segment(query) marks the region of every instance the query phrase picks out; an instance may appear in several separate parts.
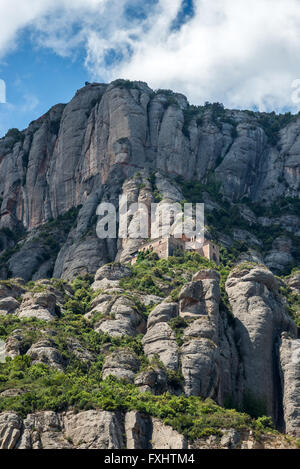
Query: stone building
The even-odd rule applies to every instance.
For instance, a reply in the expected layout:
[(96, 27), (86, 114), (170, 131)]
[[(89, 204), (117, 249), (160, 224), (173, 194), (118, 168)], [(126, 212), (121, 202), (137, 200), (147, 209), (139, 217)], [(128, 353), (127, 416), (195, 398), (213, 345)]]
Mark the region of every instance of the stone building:
[(219, 254), (219, 246), (215, 243), (209, 240), (200, 241), (199, 239), (195, 238), (189, 239), (184, 237), (180, 238), (171, 237), (167, 238), (158, 238), (144, 243), (133, 256), (131, 260), (131, 265), (136, 263), (139, 252), (151, 251), (156, 253), (160, 259), (165, 259), (181, 251), (193, 251), (197, 252), (202, 256), (219, 265), (220, 261)]

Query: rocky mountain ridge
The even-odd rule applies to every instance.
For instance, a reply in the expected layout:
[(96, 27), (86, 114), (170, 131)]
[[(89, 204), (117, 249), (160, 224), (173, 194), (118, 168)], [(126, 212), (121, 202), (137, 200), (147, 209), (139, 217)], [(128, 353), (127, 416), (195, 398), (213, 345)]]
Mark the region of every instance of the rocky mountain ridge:
[[(244, 243), (251, 249), (248, 258), (265, 263), (272, 269), (288, 273), (293, 266), (299, 265), (299, 163), (300, 159), (299, 116), (267, 114), (226, 110), (218, 103), (198, 107), (189, 105), (184, 96), (167, 90), (152, 91), (145, 83), (117, 80), (109, 85), (87, 83), (67, 105), (57, 105), (23, 131), (11, 130), (0, 142), (0, 181), (1, 215), (0, 222), (1, 278), (22, 276), (27, 280), (53, 276), (71, 278), (84, 271), (94, 274), (100, 265), (110, 261), (127, 259), (136, 241), (130, 240), (123, 245), (115, 240), (99, 240), (95, 234), (96, 208), (101, 201), (110, 201), (117, 207), (120, 194), (127, 195), (130, 202), (183, 201), (205, 202), (208, 224), (218, 232), (212, 235), (228, 248), (233, 242)], [(52, 231), (50, 239), (43, 240), (43, 225), (60, 219), (63, 225)], [(264, 231), (271, 235), (264, 253), (265, 240), (258, 236)], [(231, 227), (227, 226), (234, 212), (236, 221)], [(216, 220), (221, 220), (222, 224), (216, 228)], [(78, 209), (78, 217), (73, 215)]]
[[(247, 263), (234, 268), (228, 276), (225, 287), (228, 296), (229, 308), (223, 303), (220, 291), (220, 274), (210, 267), (197, 271), (200, 264), (209, 266), (209, 262), (192, 253), (182, 259), (158, 260), (143, 260), (132, 269), (116, 263), (101, 267), (94, 278), (78, 278), (71, 284), (61, 280), (42, 280), (25, 284), (20, 280), (2, 281), (0, 335), (5, 341), (1, 356), (6, 362), (0, 376), (0, 442), (3, 448), (124, 448), (176, 448), (235, 447), (239, 448), (296, 447), (300, 433), (299, 368), (299, 343), (297, 326), (287, 312), (285, 300), (280, 293), (282, 283), (266, 267)], [(139, 268), (151, 272), (158, 283), (169, 282), (171, 271), (178, 284), (177, 293), (170, 287), (171, 295), (158, 296), (151, 293), (153, 286), (144, 287), (144, 293), (133, 283), (136, 273), (141, 276)], [(86, 425), (79, 431), (78, 419), (85, 419)], [(273, 425), (279, 430), (288, 434), (286, 438), (275, 431)], [(95, 431), (95, 439), (81, 433), (85, 428), (90, 436)], [(253, 421), (246, 413), (258, 418)]]
[[(300, 290), (299, 274), (300, 252), (299, 191), (300, 117), (227, 110), (217, 103), (191, 107), (184, 96), (167, 90), (152, 91), (145, 83), (118, 80), (108, 85), (87, 83), (67, 105), (57, 105), (22, 132), (12, 129), (0, 142), (0, 356), (0, 448), (243, 448), (296, 447), (300, 436), (299, 364)], [(168, 202), (205, 202), (205, 235), (220, 245), (221, 265), (217, 266), (195, 253), (178, 253), (168, 259), (159, 259), (151, 252), (140, 257), (133, 267), (129, 261), (143, 241), (137, 238), (100, 239), (96, 234), (97, 208), (100, 202), (111, 202), (118, 209), (119, 196), (127, 196), (128, 203), (161, 204)], [(129, 217), (128, 232), (133, 232), (140, 222), (137, 212)]]

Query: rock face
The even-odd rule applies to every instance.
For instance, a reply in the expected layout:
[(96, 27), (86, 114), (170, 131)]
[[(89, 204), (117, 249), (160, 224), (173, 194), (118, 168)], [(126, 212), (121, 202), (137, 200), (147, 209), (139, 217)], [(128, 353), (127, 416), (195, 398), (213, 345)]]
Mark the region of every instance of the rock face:
[(172, 303), (162, 302), (162, 303), (155, 307), (151, 312), (148, 319), (147, 325), (148, 329), (149, 329), (157, 323), (168, 322), (172, 319), (178, 316), (178, 304), (176, 303)]
[(0, 301), (0, 315), (4, 315), (11, 314), (15, 313), (16, 309), (18, 309), (19, 305), (20, 305), (18, 301), (14, 298), (12, 297), (8, 297), (1, 300)]
[(92, 288), (96, 291), (100, 289), (119, 288), (119, 281), (121, 278), (131, 276), (131, 270), (126, 266), (119, 263), (115, 263), (106, 265), (97, 270)]
[(278, 282), (270, 271), (264, 267), (248, 268), (238, 267), (231, 272), (226, 283), (226, 289), (235, 319), (235, 334), (238, 350), (243, 366), (243, 378), (241, 384), (245, 401), (255, 401), (264, 408), (268, 414), (276, 418), (277, 409), (275, 407), (277, 389), (274, 380), (277, 372), (274, 357), (280, 338), (280, 334), (284, 331), (290, 332), (293, 337), (297, 337), (297, 331), (294, 323), (286, 313), (284, 304), (278, 293)]
[[(148, 358), (151, 360), (156, 357), (163, 363), (165, 367), (173, 371), (177, 371), (179, 357), (175, 334), (168, 323), (171, 319), (178, 316), (178, 305), (175, 303), (169, 303), (163, 302), (154, 308), (150, 314), (147, 323), (147, 332), (143, 338), (144, 351)], [(150, 381), (158, 378), (153, 375), (148, 375), (146, 381), (150, 378)]]
[(124, 415), (120, 413), (94, 410), (88, 410), (76, 414), (72, 412), (58, 413), (47, 411), (30, 414), (23, 420), (16, 414), (12, 412), (5, 412), (0, 414), (0, 449), (129, 449), (237, 449), (268, 449), (272, 448), (285, 449), (296, 448), (296, 445), (277, 435), (262, 436), (259, 440), (255, 439), (252, 432), (246, 431), (239, 432), (233, 429), (224, 430), (221, 438), (212, 436), (189, 443), (185, 437), (157, 419), (147, 417), (135, 411), (128, 412)]
[[(279, 292), (284, 283), (263, 266), (246, 263), (237, 266), (230, 272), (225, 286), (228, 296), (230, 311), (221, 300), (218, 273), (211, 269), (202, 269), (192, 276), (179, 293), (178, 301), (169, 302), (169, 297), (152, 308), (146, 326), (143, 314), (138, 312), (138, 303), (116, 284), (96, 296), (91, 304), (91, 309), (82, 320), (96, 341), (100, 339), (100, 357), (86, 340), (75, 336), (63, 337), (67, 332), (65, 322), (62, 337), (60, 330), (55, 329), (55, 316), (51, 316), (52, 324), (43, 323), (38, 335), (36, 320), (21, 322), (8, 336), (0, 351), (2, 357), (18, 358), (15, 363), (22, 363), (22, 356), (26, 355), (31, 358), (31, 365), (41, 363), (59, 371), (62, 380), (70, 362), (87, 369), (101, 366), (102, 379), (107, 380), (111, 376), (135, 386), (141, 392), (148, 392), (157, 396), (168, 392), (176, 395), (199, 396), (203, 399), (209, 398), (222, 406), (226, 404), (252, 414), (256, 412), (271, 416), (277, 428), (299, 438), (300, 418), (299, 380), (300, 345), (295, 324), (286, 312), (286, 304)], [(43, 411), (28, 415), (23, 419), (14, 412), (3, 412), (0, 416), (0, 447), (5, 448), (93, 448), (97, 449), (142, 448), (177, 449), (192, 448), (243, 448), (286, 447), (288, 442), (264, 439), (258, 443), (250, 433), (230, 429), (222, 430), (222, 435), (203, 438), (192, 443), (172, 428), (165, 425), (159, 420), (135, 411), (111, 412), (94, 409), (77, 413), (70, 408), (65, 412)], [(74, 298), (71, 287), (64, 282), (45, 280), (38, 282), (32, 290), (22, 294), (17, 315), (24, 305), (33, 305), (51, 312), (57, 303), (63, 305), (63, 298)], [(26, 385), (17, 386), (15, 380), (10, 388), (5, 380), (1, 398), (17, 398), (27, 392)], [(113, 265), (101, 269), (100, 280), (110, 280), (103, 276), (118, 277), (129, 272)], [(65, 344), (66, 356), (61, 350), (61, 343)]]
[(34, 293), (28, 292), (23, 296), (23, 300), (21, 304), (17, 315), (21, 318), (27, 318), (34, 317), (41, 320), (50, 321), (54, 319), (57, 316), (55, 310), (56, 302), (56, 298), (54, 294), (45, 291), (40, 293)]
[(61, 371), (63, 371), (65, 365), (65, 361), (62, 356), (57, 350), (53, 341), (49, 339), (44, 339), (39, 341), (32, 346), (30, 348), (27, 353), (31, 358), (33, 363), (43, 363), (50, 366), (55, 368)]
[(77, 413), (72, 412), (58, 413), (47, 411), (30, 414), (23, 420), (16, 414), (12, 412), (7, 412), (0, 414), (0, 449), (122, 449), (126, 448), (131, 449), (186, 449), (186, 441), (184, 437), (170, 427), (163, 424), (158, 420), (143, 416), (137, 412), (129, 412), (124, 415), (120, 413), (94, 410), (90, 410)]
[(165, 322), (159, 322), (154, 325), (148, 329), (143, 339), (144, 352), (150, 360), (158, 356), (159, 360), (170, 370), (177, 371), (178, 367), (178, 351), (175, 334), (169, 325)]
[(300, 271), (299, 271), (294, 274), (290, 276), (291, 277), (287, 279), (287, 283), (288, 285), (295, 293), (300, 294)]
[[(126, 196), (129, 203), (143, 202), (147, 207), (160, 195), (162, 200), (179, 201), (185, 199), (173, 178), (179, 176), (186, 180), (207, 182), (212, 172), (221, 185), (220, 191), (229, 201), (240, 202), (244, 196), (254, 202), (270, 202), (279, 197), (299, 197), (299, 117), (295, 118), (278, 133), (278, 145), (268, 138), (258, 114), (205, 107), (198, 110), (189, 107), (186, 98), (176, 93), (153, 92), (144, 82), (133, 82), (130, 86), (121, 80), (109, 84), (88, 84), (77, 92), (73, 99), (66, 105), (56, 105), (34, 122), (15, 139), (8, 135), (0, 140), (0, 193), (2, 201), (0, 227), (5, 230), (0, 235), (2, 249), (14, 247), (15, 242), (9, 231), (25, 230), (26, 237), (0, 268), (1, 277), (20, 276), (28, 280), (52, 276), (70, 279), (84, 272), (95, 273), (100, 266), (116, 260), (124, 263), (141, 244), (138, 238), (98, 239), (95, 228), (97, 207), (100, 202), (110, 202), (117, 207), (120, 194)], [(50, 252), (39, 230), (44, 223), (66, 213), (75, 207), (80, 207), (76, 224), (55, 231), (56, 250)], [(265, 261), (270, 268), (285, 269), (294, 258), (295, 248), (285, 236), (278, 236)], [(293, 235), (300, 236), (299, 219), (296, 213), (279, 215), (275, 220), (258, 217), (243, 204), (239, 204), (243, 218), (252, 225), (264, 223), (279, 224)], [(237, 241), (249, 236), (256, 247), (262, 243), (246, 230), (236, 230), (234, 236)], [(131, 216), (128, 229), (129, 233), (141, 226), (138, 213)], [(221, 208), (204, 194), (208, 210)]]
[(110, 375), (117, 377), (118, 379), (122, 379), (130, 382), (134, 382), (134, 377), (138, 370), (140, 365), (138, 357), (132, 351), (124, 349), (125, 350), (119, 350), (113, 353), (106, 358), (104, 362), (103, 369), (102, 377), (104, 379)]
[(102, 317), (95, 323), (95, 330), (98, 332), (107, 333), (112, 336), (117, 336), (128, 335), (133, 337), (139, 333), (144, 331), (145, 327), (145, 322), (143, 317), (138, 313), (134, 303), (132, 300), (122, 295), (115, 294), (111, 295), (106, 293), (102, 293), (92, 302), (93, 309), (85, 315), (88, 320), (97, 314)]
[[(70, 285), (56, 283), (51, 278), (71, 280), (85, 273), (96, 274), (85, 306), (92, 303), (82, 319), (99, 341), (112, 337), (112, 343), (101, 344), (104, 361), (102, 375), (104, 379), (111, 375), (134, 384), (143, 392), (148, 391), (156, 395), (167, 392), (212, 398), (220, 404), (230, 404), (248, 412), (258, 409), (273, 417), (277, 427), (299, 436), (299, 371), (294, 359), (298, 339), (296, 326), (286, 312), (286, 304), (280, 295), (281, 284), (271, 271), (287, 275), (299, 261), (300, 218), (298, 201), (300, 194), (300, 117), (295, 115), (279, 132), (271, 135), (267, 116), (245, 111), (229, 111), (218, 105), (191, 107), (184, 96), (165, 90), (152, 91), (145, 83), (119, 80), (110, 84), (86, 84), (67, 105), (56, 105), (22, 132), (0, 138), (0, 316), (4, 323), (5, 344), (0, 343), (0, 359), (28, 354), (34, 363), (43, 363), (65, 373), (68, 365), (48, 329), (63, 314), (67, 298), (78, 301)], [(135, 278), (128, 264), (149, 234), (141, 205), (134, 213), (129, 204), (142, 204), (148, 209), (153, 202), (163, 206), (165, 202), (180, 203), (196, 194), (205, 204), (209, 226), (205, 228), (205, 235), (218, 239), (224, 247), (231, 248), (237, 262), (248, 261), (233, 270), (226, 281), (227, 299), (219, 274), (210, 267), (193, 274), (184, 270), (164, 284), (165, 270), (162, 262), (155, 274), (156, 287), (144, 293), (142, 288), (133, 292), (136, 280), (151, 283), (150, 276)], [(92, 410), (76, 414), (71, 411), (65, 413), (41, 412), (29, 415), (23, 420), (11, 411), (0, 415), (0, 440), (3, 448), (112, 448), (141, 447), (185, 448), (187, 444), (183, 436), (158, 421), (134, 412), (125, 414)], [(120, 196), (128, 216), (126, 229), (118, 222), (114, 238), (99, 237), (98, 205), (102, 202), (112, 204), (118, 217)], [(87, 369), (98, 358), (89, 346), (73, 337), (65, 342), (67, 351)], [(237, 435), (233, 430), (221, 438), (198, 443), (231, 448), (254, 443), (250, 436)], [(299, 294), (299, 271), (283, 279), (294, 295)], [(123, 345), (135, 342), (143, 346), (144, 354), (142, 359)], [(33, 339), (36, 319), (48, 323), (38, 339)], [(175, 302), (172, 289), (185, 282)], [(14, 397), (15, 385), (4, 395)], [(268, 267), (252, 266), (251, 261), (262, 263)], [(24, 282), (37, 279), (35, 288)], [(7, 338), (6, 328), (16, 322)]]
[(18, 415), (12, 412), (8, 412), (0, 414), (0, 426), (1, 430), (0, 435), (1, 433), (0, 448), (3, 449), (14, 449), (18, 440), (19, 440), (21, 433), (22, 425), (22, 421)]
[(218, 282), (219, 278), (217, 272), (210, 270), (201, 271), (194, 275), (193, 281), (187, 284), (182, 290), (179, 296), (179, 301), (180, 317), (196, 319), (185, 330), (183, 336), (184, 343), (181, 348), (182, 372), (184, 379), (184, 390), (187, 395), (198, 395), (204, 398), (211, 397), (220, 402), (220, 354), (218, 346), (219, 342), (219, 308), (220, 294)]
[(141, 372), (135, 377), (134, 384), (138, 387), (140, 392), (146, 392), (148, 391), (155, 395), (159, 395), (169, 390), (168, 381), (167, 377), (166, 372), (156, 365), (150, 367), (146, 370)]
[(280, 355), (281, 375), (283, 394), (283, 405), (285, 429), (289, 434), (299, 438), (300, 434), (300, 397), (299, 393), (300, 373), (300, 340), (291, 339), (287, 333), (283, 333), (280, 350)]

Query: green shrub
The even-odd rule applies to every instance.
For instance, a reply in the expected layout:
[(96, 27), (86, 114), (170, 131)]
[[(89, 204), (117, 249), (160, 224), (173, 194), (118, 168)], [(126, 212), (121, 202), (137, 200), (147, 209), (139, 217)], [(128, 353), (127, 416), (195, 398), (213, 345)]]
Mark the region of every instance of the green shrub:
[(257, 423), (257, 427), (262, 430), (270, 429), (274, 429), (274, 425), (273, 421), (271, 417), (263, 416), (261, 417), (259, 417), (256, 422)]
[(17, 142), (25, 140), (24, 139), (24, 134), (16, 128), (12, 128), (8, 130), (5, 136), (5, 138), (10, 138), (12, 141), (13, 146)]

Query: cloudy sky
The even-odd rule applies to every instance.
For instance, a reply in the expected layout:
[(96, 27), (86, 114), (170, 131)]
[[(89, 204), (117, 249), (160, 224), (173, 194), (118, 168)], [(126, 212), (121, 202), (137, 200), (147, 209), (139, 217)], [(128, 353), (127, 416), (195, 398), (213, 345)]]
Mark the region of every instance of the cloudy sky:
[(23, 128), (57, 102), (67, 102), (78, 88), (86, 81), (108, 82), (118, 77), (145, 81), (153, 88), (168, 88), (184, 93), (192, 104), (202, 104), (206, 101), (221, 101), (226, 107), (257, 109), (262, 111), (295, 112), (300, 111), (300, 0), (25, 0), (0, 0), (0, 101), (3, 101), (4, 81), (6, 85), (6, 103), (0, 103), (0, 136), (10, 127)]

